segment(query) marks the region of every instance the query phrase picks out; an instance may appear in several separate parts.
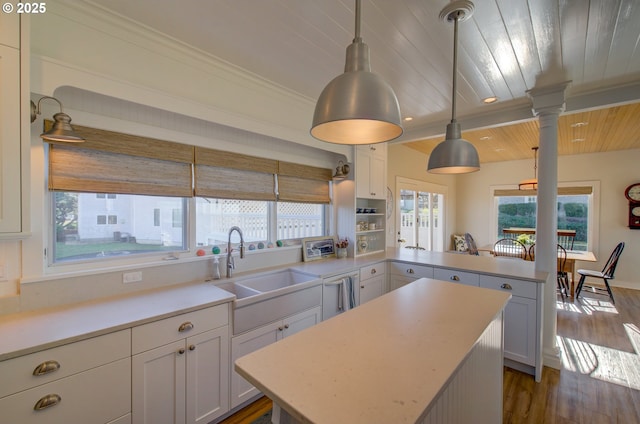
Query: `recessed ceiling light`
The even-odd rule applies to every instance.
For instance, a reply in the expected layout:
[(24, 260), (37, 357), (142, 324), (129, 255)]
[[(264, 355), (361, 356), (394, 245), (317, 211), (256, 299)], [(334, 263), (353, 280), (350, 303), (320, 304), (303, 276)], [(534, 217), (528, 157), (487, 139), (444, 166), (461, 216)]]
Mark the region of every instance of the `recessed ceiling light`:
[(575, 128), (582, 127), (588, 125), (588, 122), (577, 122), (570, 125), (572, 126), (570, 127)]
[(413, 117), (409, 116), (408, 116), (403, 119), (403, 120), (407, 122), (412, 121), (413, 119)]
[(495, 152), (501, 152), (505, 150), (504, 148), (497, 148), (496, 147)]
[(481, 141), (486, 141), (491, 139), (493, 137), (489, 136), (483, 136), (478, 139)]
[(482, 102), (485, 104), (490, 104), (495, 102), (499, 99), (495, 96), (492, 96), (482, 99)]
[(582, 142), (586, 140), (585, 138), (576, 138), (571, 140), (573, 142)]

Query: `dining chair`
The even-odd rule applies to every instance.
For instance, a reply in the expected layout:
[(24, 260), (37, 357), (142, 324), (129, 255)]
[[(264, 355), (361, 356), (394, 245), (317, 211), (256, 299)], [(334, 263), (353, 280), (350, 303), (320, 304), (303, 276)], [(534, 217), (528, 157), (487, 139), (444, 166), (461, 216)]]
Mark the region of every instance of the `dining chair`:
[[(615, 270), (620, 256), (624, 248), (625, 244), (624, 242), (620, 242), (614, 249), (602, 270), (603, 271), (580, 269), (576, 270), (580, 277), (576, 290), (576, 298), (578, 298), (584, 287), (592, 289), (594, 293), (599, 294), (607, 293), (614, 304), (616, 304), (608, 281), (614, 279)], [(587, 277), (603, 279), (605, 288), (587, 285), (584, 284)]]
[(563, 302), (568, 295), (569, 291), (569, 280), (568, 273), (565, 269), (567, 257), (567, 251), (561, 244), (557, 244), (557, 288), (561, 295)]
[(474, 239), (473, 238), (470, 233), (466, 233), (464, 234), (466, 245), (467, 243), (468, 252), (470, 255), (474, 255), (478, 256), (479, 252), (476, 244)]
[(535, 243), (531, 245), (528, 250), (528, 260), (533, 261), (535, 260)]
[(524, 244), (515, 239), (509, 238), (499, 239), (494, 245), (493, 252), (493, 256), (509, 257), (525, 259), (527, 258), (527, 249)]

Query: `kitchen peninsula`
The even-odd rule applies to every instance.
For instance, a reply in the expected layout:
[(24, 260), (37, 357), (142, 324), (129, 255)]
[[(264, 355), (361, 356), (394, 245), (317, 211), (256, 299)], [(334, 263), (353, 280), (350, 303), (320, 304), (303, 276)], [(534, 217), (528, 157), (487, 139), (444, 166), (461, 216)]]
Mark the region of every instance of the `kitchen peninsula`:
[(235, 366), (237, 371), (274, 401), (274, 418), (282, 422), (321, 423), (420, 423), (435, 418), (431, 413), (446, 416), (456, 422), (500, 422), (502, 414), (502, 367), (503, 311), (512, 295), (503, 292), (422, 278), (359, 307), (237, 360)]

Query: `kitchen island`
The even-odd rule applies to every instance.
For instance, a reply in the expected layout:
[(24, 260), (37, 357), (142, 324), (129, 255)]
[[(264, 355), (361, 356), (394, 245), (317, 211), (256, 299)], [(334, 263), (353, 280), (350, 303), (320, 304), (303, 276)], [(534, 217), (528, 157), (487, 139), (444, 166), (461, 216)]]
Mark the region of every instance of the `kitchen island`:
[(235, 370), (257, 387), (274, 402), (274, 422), (329, 423), (344, 423), (502, 422), (503, 311), (511, 295), (498, 291), (422, 278), (414, 282), (306, 330), (238, 359), (235, 364)]

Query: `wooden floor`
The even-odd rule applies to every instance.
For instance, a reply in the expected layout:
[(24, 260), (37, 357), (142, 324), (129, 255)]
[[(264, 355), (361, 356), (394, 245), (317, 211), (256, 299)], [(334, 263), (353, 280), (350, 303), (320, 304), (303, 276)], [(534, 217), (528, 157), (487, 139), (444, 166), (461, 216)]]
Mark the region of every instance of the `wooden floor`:
[[(617, 424), (640, 424), (640, 290), (613, 288), (616, 304), (612, 304), (608, 297), (583, 292), (578, 300), (558, 301), (558, 345), (561, 349), (563, 366), (561, 371), (544, 367), (541, 383), (535, 383), (533, 377), (508, 368), (504, 372), (503, 424), (525, 423), (538, 424), (546, 423)], [(271, 403), (266, 397), (228, 418), (221, 424), (248, 424), (269, 410)]]

